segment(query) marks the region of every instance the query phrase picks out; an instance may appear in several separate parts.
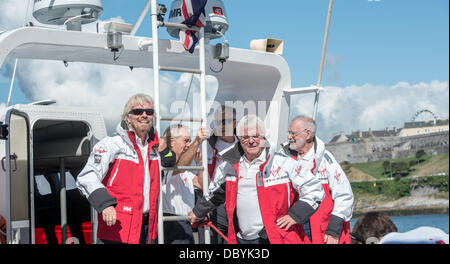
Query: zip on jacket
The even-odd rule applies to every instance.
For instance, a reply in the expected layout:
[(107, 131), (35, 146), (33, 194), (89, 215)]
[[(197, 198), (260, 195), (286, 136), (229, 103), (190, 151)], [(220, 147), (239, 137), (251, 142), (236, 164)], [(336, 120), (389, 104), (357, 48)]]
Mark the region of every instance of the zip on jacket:
[[(295, 161), (288, 156), (274, 151), (273, 149), (266, 148), (267, 159), (260, 167), (258, 172), (255, 176), (259, 204), (265, 229), (260, 234), (266, 234), (270, 242), (275, 244), (290, 243), (309, 243), (301, 225), (316, 211), (324, 196), (321, 184), (311, 173), (298, 167)], [(239, 230), (239, 226), (236, 222), (236, 198), (239, 176), (239, 161), (244, 154), (241, 145), (238, 143), (224, 151), (219, 156), (219, 164), (216, 169), (215, 177), (210, 186), (210, 192), (197, 203), (193, 211), (196, 216), (202, 217), (222, 203), (226, 202), (227, 215), (229, 224), (228, 237), (230, 243), (236, 243), (236, 234)], [(287, 231), (276, 226), (276, 220), (287, 214), (294, 218), (298, 224), (293, 226)]]

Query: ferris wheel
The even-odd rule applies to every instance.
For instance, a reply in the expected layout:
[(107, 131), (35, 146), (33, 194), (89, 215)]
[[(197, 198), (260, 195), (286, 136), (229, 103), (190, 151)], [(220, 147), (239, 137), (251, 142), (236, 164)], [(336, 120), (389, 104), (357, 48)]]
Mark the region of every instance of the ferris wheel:
[(439, 118), (433, 112), (427, 109), (424, 109), (417, 111), (413, 117), (412, 116), (411, 122), (420, 121), (433, 120)]

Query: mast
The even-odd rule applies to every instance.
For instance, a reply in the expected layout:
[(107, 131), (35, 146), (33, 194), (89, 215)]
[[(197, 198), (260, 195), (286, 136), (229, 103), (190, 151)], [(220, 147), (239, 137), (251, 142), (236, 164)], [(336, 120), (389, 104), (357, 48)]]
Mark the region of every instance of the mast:
[[(326, 23), (325, 34), (323, 43), (321, 59), (319, 71), (317, 86), (319, 88), (321, 87), (322, 76), (324, 63), (326, 54), (327, 43), (329, 27), (333, 2), (333, 0), (329, 0), (329, 5), (327, 19)], [(313, 114), (312, 118), (315, 120), (317, 113), (318, 107), (318, 103), (320, 91), (320, 90), (321, 89), (317, 89), (315, 97)]]

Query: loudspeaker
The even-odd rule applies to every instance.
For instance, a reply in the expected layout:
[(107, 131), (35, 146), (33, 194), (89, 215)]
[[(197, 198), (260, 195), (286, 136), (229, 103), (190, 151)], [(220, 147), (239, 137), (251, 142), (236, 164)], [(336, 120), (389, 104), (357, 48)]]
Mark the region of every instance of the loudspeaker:
[(253, 50), (257, 50), (262, 51), (269, 52), (281, 55), (283, 52), (283, 40), (268, 38), (264, 39), (260, 39), (252, 40), (250, 43), (250, 49)]

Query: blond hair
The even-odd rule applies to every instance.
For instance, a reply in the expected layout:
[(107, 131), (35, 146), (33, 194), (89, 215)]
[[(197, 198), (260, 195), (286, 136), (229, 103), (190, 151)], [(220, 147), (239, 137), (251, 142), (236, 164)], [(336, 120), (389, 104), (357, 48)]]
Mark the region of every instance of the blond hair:
[[(124, 109), (121, 117), (123, 121), (125, 121), (128, 125), (127, 120), (127, 116), (134, 106), (147, 102), (153, 107), (154, 107), (154, 102), (151, 96), (141, 93), (133, 95), (129, 98), (124, 107)], [(156, 115), (156, 111), (153, 116), (155, 117)]]

